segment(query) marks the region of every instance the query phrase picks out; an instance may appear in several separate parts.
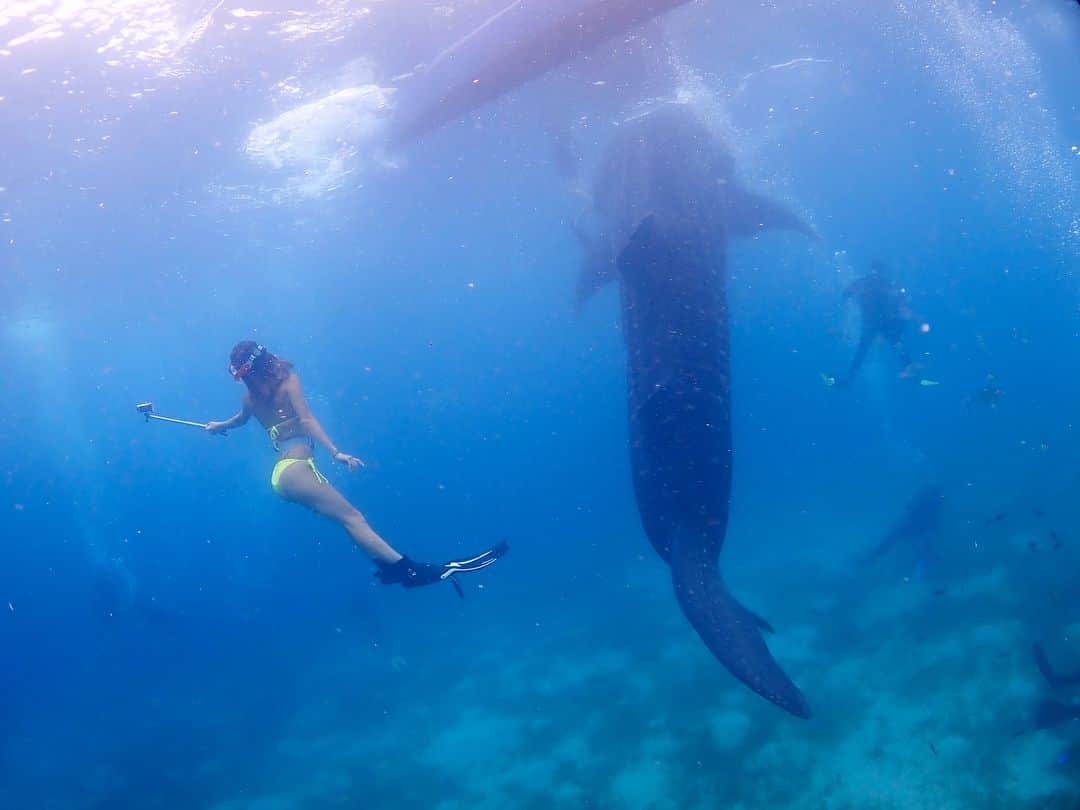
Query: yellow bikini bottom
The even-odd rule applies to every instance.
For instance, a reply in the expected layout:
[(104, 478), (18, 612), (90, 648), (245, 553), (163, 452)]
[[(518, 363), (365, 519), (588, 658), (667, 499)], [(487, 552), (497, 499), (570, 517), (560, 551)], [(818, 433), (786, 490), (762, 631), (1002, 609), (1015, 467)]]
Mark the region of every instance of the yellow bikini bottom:
[(284, 471), (294, 463), (306, 463), (309, 467), (320, 483), (329, 483), (328, 479), (318, 470), (312, 457), (306, 459), (294, 458), (283, 458), (276, 463), (272, 471), (271, 482), (272, 487), (277, 495), (282, 495), (281, 483), (280, 479)]

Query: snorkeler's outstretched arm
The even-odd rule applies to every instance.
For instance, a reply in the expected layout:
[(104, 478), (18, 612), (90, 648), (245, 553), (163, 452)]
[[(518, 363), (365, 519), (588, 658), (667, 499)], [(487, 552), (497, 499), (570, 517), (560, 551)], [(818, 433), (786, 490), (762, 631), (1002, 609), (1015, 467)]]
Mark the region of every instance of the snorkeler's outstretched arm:
[(441, 564), (419, 563), (405, 556), (392, 564), (380, 564), (375, 576), (381, 583), (389, 585), (400, 584), (407, 588), (421, 587), (449, 580), (454, 586), (460, 596), (465, 596), (454, 576), (460, 574), (478, 571), (495, 564), (508, 550), (508, 544), (503, 542), (474, 556)]
[(244, 425), (250, 418), (253, 412), (250, 397), (245, 394), (241, 404), (241, 409), (238, 413), (226, 420), (219, 422), (211, 421), (206, 424), (206, 431), (215, 434), (224, 432)]
[(364, 466), (364, 462), (358, 457), (340, 451), (330, 438), (307, 404), (298, 375), (293, 371), (282, 385), (291, 406), (298, 419), (305, 433), (325, 448), (334, 460), (344, 464), (352, 471)]

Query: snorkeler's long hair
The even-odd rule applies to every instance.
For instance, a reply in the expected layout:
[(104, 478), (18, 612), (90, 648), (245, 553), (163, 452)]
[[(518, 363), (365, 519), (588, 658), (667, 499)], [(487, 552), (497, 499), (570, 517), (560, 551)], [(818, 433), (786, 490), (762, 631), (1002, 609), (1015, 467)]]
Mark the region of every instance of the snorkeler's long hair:
[[(264, 348), (261, 354), (256, 358), (251, 372), (244, 377), (243, 381), (254, 399), (265, 401), (270, 400), (284, 381), (288, 378), (294, 367), (293, 363), (281, 358)], [(254, 341), (246, 340), (236, 344), (230, 354), (230, 363), (238, 367), (247, 361), (260, 345)]]

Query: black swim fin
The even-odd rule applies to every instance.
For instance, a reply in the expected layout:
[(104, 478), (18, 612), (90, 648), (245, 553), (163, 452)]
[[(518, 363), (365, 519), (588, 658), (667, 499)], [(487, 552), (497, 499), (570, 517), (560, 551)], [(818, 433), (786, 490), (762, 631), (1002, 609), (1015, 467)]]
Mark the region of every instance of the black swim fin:
[(442, 564), (421, 563), (404, 556), (393, 564), (380, 564), (375, 574), (376, 578), (381, 582), (388, 585), (399, 584), (407, 588), (421, 587), (448, 580), (453, 584), (459, 595), (463, 598), (464, 594), (460, 586), (453, 577), (457, 574), (478, 571), (493, 564), (508, 551), (508, 544), (504, 542), (475, 556), (465, 559), (452, 561)]

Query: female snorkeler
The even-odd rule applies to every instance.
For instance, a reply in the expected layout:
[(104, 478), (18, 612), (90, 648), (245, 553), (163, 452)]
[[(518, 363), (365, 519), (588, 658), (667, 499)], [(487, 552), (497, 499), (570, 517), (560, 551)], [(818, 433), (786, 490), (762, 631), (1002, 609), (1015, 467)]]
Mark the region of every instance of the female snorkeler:
[(211, 433), (220, 433), (244, 425), (253, 414), (268, 432), (272, 447), (279, 455), (271, 476), (271, 486), (280, 497), (300, 504), (339, 523), (358, 546), (370, 556), (378, 567), (376, 576), (382, 583), (416, 587), (450, 580), (462, 596), (461, 586), (452, 578), (455, 574), (479, 570), (493, 564), (508, 549), (504, 543), (473, 557), (440, 565), (416, 562), (398, 552), (373, 530), (362, 514), (337, 491), (317, 468), (313, 455), (315, 442), (324, 447), (335, 461), (345, 465), (352, 472), (364, 465), (358, 457), (339, 451), (308, 406), (292, 363), (278, 357), (254, 341), (242, 341), (232, 349), (229, 370), (234, 379), (247, 385), (240, 411), (225, 421), (207, 423), (206, 430)]

